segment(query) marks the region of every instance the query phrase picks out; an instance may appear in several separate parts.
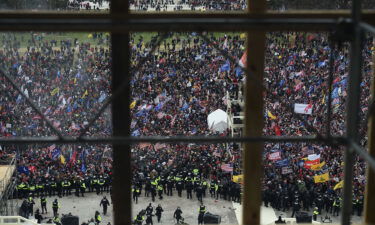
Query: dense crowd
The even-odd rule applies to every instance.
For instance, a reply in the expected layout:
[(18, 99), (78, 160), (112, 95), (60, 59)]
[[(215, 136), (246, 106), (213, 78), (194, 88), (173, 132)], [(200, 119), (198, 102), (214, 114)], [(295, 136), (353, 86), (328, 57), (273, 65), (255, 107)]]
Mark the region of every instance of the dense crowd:
[[(47, 39), (52, 34), (38, 34), (32, 33), (26, 36), (3, 34), (2, 39), (3, 47), (0, 52), (1, 64), (2, 69), (9, 75), (20, 88), (23, 93), (40, 108), (44, 116), (48, 118), (55, 128), (66, 135), (78, 135), (83, 128), (94, 115), (102, 103), (109, 94), (110, 76), (110, 58), (108, 46), (108, 35), (102, 34), (89, 35), (99, 44), (94, 47), (88, 43), (81, 43), (77, 38), (64, 40)], [(108, 145), (87, 146), (43, 145), (30, 145), (26, 146), (5, 146), (6, 153), (16, 155), (18, 170), (16, 196), (25, 198), (29, 194), (36, 195), (43, 194), (50, 195), (55, 193), (61, 196), (65, 194), (65, 189), (80, 189), (84, 182), (90, 190), (99, 185), (109, 187), (112, 163), (111, 150)], [(53, 132), (42, 119), (26, 102), (24, 97), (14, 89), (5, 77), (1, 75), (1, 97), (0, 101), (1, 117), (0, 128), (1, 136), (7, 137), (18, 136), (50, 136)], [(111, 134), (110, 115), (107, 109), (87, 133), (91, 136), (107, 136)]]
[[(235, 32), (227, 35), (206, 33), (208, 43), (196, 33), (170, 33), (165, 41), (151, 53), (159, 34), (155, 35), (148, 40), (140, 35), (133, 35), (130, 42), (131, 52), (131, 91), (132, 101), (130, 107), (132, 116), (131, 127), (131, 136), (229, 135), (230, 131), (214, 132), (207, 124), (207, 115), (217, 109), (227, 110), (227, 90), (233, 96), (241, 96), (244, 77), (241, 66), (226, 59), (223, 55), (223, 51), (238, 62), (245, 52), (245, 36)], [(25, 36), (3, 34), (0, 55), (0, 66), (20, 87), (22, 92), (35, 103), (58, 130), (67, 135), (78, 136), (110, 94), (110, 70), (111, 62), (108, 44), (109, 38), (107, 34), (90, 34), (91, 42), (83, 42), (78, 38), (57, 40), (46, 38), (55, 34), (43, 34), (31, 33)], [(326, 34), (290, 33), (271, 33), (267, 35), (265, 75), (263, 84), (265, 88), (265, 135), (290, 136), (310, 135), (316, 132), (325, 133), (328, 95), (329, 55), (332, 50)], [(132, 146), (133, 197), (135, 204), (142, 193), (151, 200), (162, 199), (176, 191), (179, 197), (196, 198), (202, 202), (208, 197), (227, 200), (240, 201), (241, 187), (239, 183), (232, 181), (232, 176), (241, 174), (241, 147), (236, 144), (187, 144), (141, 143)], [(264, 153), (263, 199), (266, 206), (271, 206), (278, 210), (310, 210), (338, 212), (341, 204), (343, 148), (324, 146), (308, 143), (288, 143), (274, 144), (266, 143)], [(74, 191), (79, 196), (88, 191), (111, 191), (112, 149), (107, 145), (88, 146), (52, 145), (30, 145), (26, 146), (3, 146), (2, 154), (16, 154), (18, 168), (16, 197), (51, 195), (64, 196)], [(20, 136), (50, 136), (53, 132), (8, 81), (1, 75), (0, 116), (0, 135), (5, 137)], [(334, 135), (344, 135), (349, 57), (346, 44), (334, 50), (333, 90), (331, 94), (333, 116), (330, 124)], [(361, 97), (361, 117), (363, 122), (368, 108), (371, 67), (372, 39), (368, 38), (363, 52), (365, 61)], [(353, 200), (354, 208), (360, 216), (363, 203), (365, 162), (357, 158), (354, 169), (355, 180)], [(90, 136), (111, 136), (110, 110), (103, 113), (86, 134)], [(293, 109), (295, 103), (308, 105), (313, 113), (296, 114)], [(230, 109), (235, 114), (242, 110), (238, 105)], [(366, 135), (366, 126), (361, 126), (362, 137)], [(366, 146), (366, 138), (362, 138), (362, 144)], [(318, 175), (323, 180), (315, 180)], [(141, 60), (146, 62), (139, 67)]]

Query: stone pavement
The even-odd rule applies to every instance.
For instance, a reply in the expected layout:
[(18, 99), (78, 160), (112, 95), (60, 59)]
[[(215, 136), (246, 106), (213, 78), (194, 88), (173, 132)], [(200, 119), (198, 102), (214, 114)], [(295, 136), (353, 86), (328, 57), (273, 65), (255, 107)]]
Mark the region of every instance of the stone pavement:
[[(56, 197), (60, 205), (60, 208), (58, 212), (60, 215), (60, 219), (62, 214), (68, 214), (69, 212), (73, 215), (79, 216), (79, 223), (86, 222), (90, 219), (95, 217), (95, 211), (99, 211), (102, 217), (102, 221), (101, 225), (106, 225), (109, 223), (114, 224), (113, 222), (112, 203), (108, 208), (107, 215), (103, 216), (102, 207), (99, 206), (101, 200), (105, 195), (111, 204), (110, 195), (104, 192), (102, 195), (97, 195), (94, 193), (86, 193), (84, 197), (76, 197), (74, 194), (60, 198), (55, 196), (51, 197), (52, 198), (47, 197), (47, 206), (48, 214), (42, 214), (43, 217), (53, 218), (52, 203)], [(34, 212), (38, 208), (41, 210), (40, 198), (35, 197), (34, 200), (36, 204), (34, 206)], [(17, 205), (21, 206), (22, 202), (20, 199)], [(34, 219), (33, 215), (30, 219)], [(48, 220), (43, 220), (44, 223)]]
[[(77, 197), (73, 194), (67, 197), (57, 198), (60, 204), (59, 215), (66, 214), (70, 212), (74, 215), (78, 215), (80, 224), (94, 217), (95, 211), (99, 211), (102, 217), (102, 221), (101, 225), (114, 224), (113, 220), (112, 203), (109, 194), (105, 193), (98, 195), (94, 193), (86, 193), (84, 197)], [(197, 224), (198, 212), (200, 204), (194, 195), (192, 200), (186, 198), (186, 192), (184, 192), (181, 198), (177, 196), (175, 191), (174, 196), (164, 196), (163, 201), (156, 198), (154, 203), (151, 201), (151, 197), (144, 197), (144, 192), (138, 200), (138, 205), (133, 202), (132, 207), (133, 218), (138, 212), (147, 207), (150, 201), (155, 209), (159, 203), (164, 209), (160, 224), (167, 225), (176, 225), (173, 214), (178, 205), (183, 212), (182, 216), (183, 216), (187, 224)], [(204, 200), (207, 211), (213, 214), (221, 216), (221, 224), (239, 224), (242, 214), (242, 209), (240, 204), (229, 201), (221, 200), (216, 200), (208, 196)], [(262, 224), (270, 224), (274, 219), (280, 215), (283, 217), (291, 217), (292, 211), (284, 212), (280, 211), (276, 211), (269, 207), (269, 208), (262, 206), (261, 209), (261, 220)], [(107, 196), (107, 197), (111, 204), (108, 209), (107, 215), (103, 215), (102, 209), (99, 205), (103, 196)], [(53, 218), (52, 207), (52, 203), (55, 197), (47, 198), (47, 207), (48, 213), (43, 215), (44, 217)], [(362, 217), (353, 216), (352, 221), (353, 223), (358, 224), (362, 221)], [(34, 210), (40, 207), (40, 198), (34, 198), (35, 203)], [(340, 223), (340, 217), (335, 217), (331, 216), (332, 222), (337, 224)], [(157, 220), (155, 216), (153, 219), (154, 224), (157, 225)], [(318, 222), (321, 222), (321, 217), (319, 214), (318, 218)], [(22, 201), (18, 199), (18, 205), (21, 205)], [(326, 213), (323, 213), (323, 220)]]
[[(163, 200), (155, 199), (155, 202), (152, 202), (150, 197), (141, 197), (138, 200), (138, 204), (133, 204), (133, 215), (135, 216), (138, 212), (147, 207), (150, 201), (155, 209), (159, 203), (164, 210), (161, 219), (161, 223), (167, 225), (174, 225), (176, 222), (173, 217), (174, 212), (179, 205), (183, 213), (182, 216), (184, 218), (184, 222), (188, 224), (198, 224), (198, 214), (200, 203), (197, 199), (193, 193), (193, 199), (187, 199), (186, 195), (186, 191), (184, 191), (181, 198), (177, 196), (177, 192), (174, 192), (173, 196), (164, 196)], [(221, 215), (221, 224), (238, 224), (235, 212), (231, 201), (220, 200), (216, 200), (208, 196), (202, 201), (206, 207), (206, 211), (216, 215)], [(156, 217), (153, 220), (154, 224), (158, 224)], [(142, 192), (142, 196), (145, 194)]]

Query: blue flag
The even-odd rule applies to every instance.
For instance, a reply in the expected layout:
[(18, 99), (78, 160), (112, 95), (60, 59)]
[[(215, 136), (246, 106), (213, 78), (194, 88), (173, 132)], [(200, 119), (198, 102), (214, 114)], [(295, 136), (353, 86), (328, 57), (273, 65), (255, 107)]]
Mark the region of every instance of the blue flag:
[(86, 171), (86, 167), (84, 163), (82, 163), (81, 170), (81, 171), (85, 173)]
[(57, 148), (53, 150), (52, 153), (52, 159), (55, 160), (61, 155), (61, 150)]
[(19, 173), (23, 173), (27, 175), (29, 175), (30, 171), (29, 171), (28, 167), (24, 166), (18, 166), (17, 170)]
[(229, 71), (230, 69), (230, 64), (229, 60), (227, 60), (224, 65), (221, 66), (220, 70), (221, 72), (225, 71)]

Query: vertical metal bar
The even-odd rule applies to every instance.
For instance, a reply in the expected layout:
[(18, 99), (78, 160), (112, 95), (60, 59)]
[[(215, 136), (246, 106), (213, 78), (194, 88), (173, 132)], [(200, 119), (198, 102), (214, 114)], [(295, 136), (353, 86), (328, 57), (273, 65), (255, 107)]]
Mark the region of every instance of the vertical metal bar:
[[(244, 132), (245, 136), (261, 136), (263, 131), (264, 122), (263, 113), (263, 90), (262, 85), (253, 80), (258, 80), (263, 82), (264, 66), (265, 44), (265, 32), (259, 31), (247, 32), (247, 76), (245, 88), (245, 125)], [(243, 211), (242, 224), (251, 225), (256, 225), (260, 224), (260, 207), (262, 202), (261, 197), (261, 181), (263, 174), (262, 161), (263, 143), (245, 143), (243, 158), (244, 178)], [(249, 13), (257, 13), (261, 14), (265, 12), (266, 6), (266, 0), (248, 0)], [(250, 79), (250, 77), (254, 77), (256, 79)]]
[[(122, 83), (126, 82), (127, 86), (121, 90), (123, 90), (122, 94), (113, 100), (112, 105), (112, 113), (113, 135), (116, 136), (130, 136), (130, 112), (129, 107), (130, 99), (130, 90), (129, 86), (130, 80), (130, 60), (129, 37), (129, 33), (112, 33), (111, 37), (112, 61), (112, 94), (120, 87)], [(113, 198), (114, 222), (116, 225), (131, 224), (131, 194), (130, 190), (131, 186), (131, 165), (130, 144), (113, 144)], [(111, 15), (114, 16), (128, 14), (129, 10), (129, 0), (111, 0)]]
[[(359, 118), (360, 96), (360, 89), (362, 66), (362, 31), (358, 25), (359, 23), (361, 11), (361, 4), (360, 0), (354, 0), (353, 3), (352, 13), (353, 29), (354, 29), (353, 40), (351, 41), (349, 87), (349, 96), (347, 108), (347, 125), (346, 136), (353, 141), (358, 142), (359, 136)], [(350, 223), (352, 207), (352, 193), (353, 171), (355, 154), (351, 147), (347, 146), (345, 151), (344, 162), (344, 178), (343, 201), (343, 205), (341, 223), (344, 225), (349, 225)]]
[[(368, 165), (367, 167), (367, 179), (365, 199), (364, 212), (364, 219), (366, 224), (375, 224), (375, 215), (374, 211), (375, 207), (375, 173)], [(370, 115), (368, 124), (369, 130), (368, 136), (369, 140), (368, 144), (369, 152), (370, 155), (375, 158), (375, 110), (372, 110), (371, 115)], [(375, 82), (374, 75), (372, 81), (371, 92), (372, 98), (374, 98), (375, 92)], [(373, 63), (375, 63), (375, 52), (373, 52)], [(373, 64), (373, 72), (375, 76), (375, 64)], [(373, 46), (375, 46), (375, 43), (373, 42)]]
[(335, 70), (334, 61), (335, 49), (335, 45), (331, 39), (329, 43), (330, 49), (329, 68), (328, 88), (328, 93), (327, 108), (327, 112), (326, 131), (326, 136), (328, 139), (331, 135), (331, 119), (332, 99), (331, 95), (332, 91), (333, 78)]

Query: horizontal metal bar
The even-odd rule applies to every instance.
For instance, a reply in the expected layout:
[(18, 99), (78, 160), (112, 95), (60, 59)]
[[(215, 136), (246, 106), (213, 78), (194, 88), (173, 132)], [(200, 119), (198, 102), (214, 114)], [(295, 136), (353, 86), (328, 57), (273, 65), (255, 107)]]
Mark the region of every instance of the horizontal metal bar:
[(251, 137), (236, 137), (204, 136), (170, 136), (172, 137), (164, 136), (133, 137), (81, 137), (81, 138), (69, 136), (61, 139), (55, 136), (49, 136), (47, 137), (10, 137), (8, 138), (0, 137), (0, 144), (41, 144), (45, 143), (68, 144), (79, 144), (83, 143), (92, 144), (131, 144), (145, 142), (155, 143), (159, 142), (166, 143), (218, 143), (241, 142), (243, 143), (248, 142), (268, 142), (272, 143), (287, 142), (316, 142), (328, 144), (345, 145), (346, 142), (344, 137), (335, 137), (327, 138), (315, 136), (306, 136), (302, 137), (298, 136), (273, 136)]
[(362, 158), (367, 161), (368, 164), (375, 173), (375, 160), (368, 152), (355, 142), (353, 141), (350, 142), (350, 147)]
[(362, 23), (359, 24), (359, 25), (364, 31), (372, 33), (374, 36), (375, 34), (375, 27), (367, 23), (362, 22)]
[(32, 30), (39, 31), (53, 31), (57, 30), (70, 31), (90, 31), (94, 30), (99, 31), (125, 32), (134, 31), (200, 31), (212, 31), (259, 30), (279, 31), (280, 30), (307, 30), (324, 31), (331, 30), (337, 25), (337, 19), (333, 18), (269, 18), (265, 17), (259, 18), (213, 17), (207, 18), (203, 17), (181, 18), (164, 18), (156, 17), (151, 17), (131, 19), (123, 18), (73, 18), (36, 18), (32, 17), (28, 18), (0, 18), (0, 30), (13, 31), (28, 31)]

